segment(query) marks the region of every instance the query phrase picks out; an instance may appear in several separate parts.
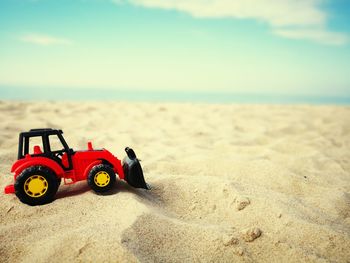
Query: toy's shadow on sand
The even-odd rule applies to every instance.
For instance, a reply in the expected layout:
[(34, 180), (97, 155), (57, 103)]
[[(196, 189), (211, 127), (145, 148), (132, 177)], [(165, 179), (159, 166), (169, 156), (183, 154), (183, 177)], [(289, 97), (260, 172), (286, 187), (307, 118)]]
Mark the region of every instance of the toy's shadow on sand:
[(79, 182), (73, 185), (66, 185), (60, 186), (60, 187), (55, 197), (55, 199), (59, 199), (72, 196), (79, 195), (84, 193), (88, 191), (92, 191), (90, 187), (86, 184), (88, 183), (81, 181), (83, 182)]
[[(89, 191), (93, 191), (89, 186), (86, 181), (82, 181), (75, 184), (69, 185), (64, 185), (60, 187), (56, 195), (55, 199), (59, 199), (82, 194)], [(104, 193), (94, 193), (97, 195), (101, 195), (105, 196), (114, 195), (121, 192), (129, 192), (134, 194), (140, 197), (145, 197), (145, 192), (149, 192), (148, 191), (132, 187), (125, 182), (121, 180), (117, 180), (112, 189)]]

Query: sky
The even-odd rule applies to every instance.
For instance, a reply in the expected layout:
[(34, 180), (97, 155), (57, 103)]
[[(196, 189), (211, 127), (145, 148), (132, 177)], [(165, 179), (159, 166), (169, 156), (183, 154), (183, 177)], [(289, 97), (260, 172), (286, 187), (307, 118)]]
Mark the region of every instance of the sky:
[(158, 91), (216, 91), (253, 94), (288, 94), (295, 95), (350, 96), (350, 2), (345, 0), (164, 0), (0, 0), (0, 89), (15, 87), (37, 87), (67, 89), (71, 88)]

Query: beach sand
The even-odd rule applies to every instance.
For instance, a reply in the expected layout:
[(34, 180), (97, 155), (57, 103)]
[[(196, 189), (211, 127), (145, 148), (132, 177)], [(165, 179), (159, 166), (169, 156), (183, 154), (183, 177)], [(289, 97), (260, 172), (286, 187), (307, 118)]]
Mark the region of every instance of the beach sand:
[(105, 102), (51, 102), (29, 103), (2, 101), (0, 105), (0, 190), (14, 181), (10, 169), (17, 156), (18, 133), (33, 128), (53, 127), (63, 129), (66, 140), (73, 149), (87, 149), (87, 141), (92, 141), (95, 148), (106, 148), (121, 159), (125, 156), (124, 147), (131, 146), (142, 161), (146, 181), (152, 186), (152, 190), (135, 189), (120, 180), (108, 195), (98, 195), (91, 191), (85, 182), (60, 187), (56, 200), (48, 205), (32, 207), (21, 203), (15, 195), (0, 194), (0, 262), (289, 262), (350, 262), (350, 106), (236, 105)]

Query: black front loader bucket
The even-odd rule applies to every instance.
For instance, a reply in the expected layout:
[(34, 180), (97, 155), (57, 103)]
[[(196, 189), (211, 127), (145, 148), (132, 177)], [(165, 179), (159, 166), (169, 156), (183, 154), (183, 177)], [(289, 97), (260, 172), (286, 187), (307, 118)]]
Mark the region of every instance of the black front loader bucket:
[(125, 150), (127, 154), (127, 155), (123, 160), (123, 167), (125, 178), (129, 185), (134, 186), (132, 187), (139, 188), (150, 189), (149, 185), (146, 183), (143, 174), (142, 168), (139, 161), (136, 156), (135, 152), (130, 148), (126, 146)]

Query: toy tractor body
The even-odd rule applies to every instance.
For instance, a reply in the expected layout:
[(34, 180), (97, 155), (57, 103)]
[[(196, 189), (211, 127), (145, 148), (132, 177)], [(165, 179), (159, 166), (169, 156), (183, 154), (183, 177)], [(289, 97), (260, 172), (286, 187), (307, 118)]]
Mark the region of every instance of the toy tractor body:
[(5, 187), (5, 193), (15, 193), (21, 201), (30, 205), (38, 205), (47, 203), (52, 201), (63, 178), (64, 184), (72, 184), (83, 180), (87, 180), (90, 187), (96, 192), (105, 192), (110, 190), (116, 180), (116, 173), (120, 179), (126, 180), (132, 187), (150, 189), (144, 180), (142, 168), (133, 150), (127, 147), (125, 150), (127, 155), (122, 162), (106, 149), (93, 149), (92, 145), (89, 141), (87, 150), (75, 151), (69, 147), (64, 138), (62, 130), (50, 129), (33, 129), (28, 132), (22, 132), (19, 136), (18, 159), (13, 165), (11, 171), (14, 175), (14, 184)]

